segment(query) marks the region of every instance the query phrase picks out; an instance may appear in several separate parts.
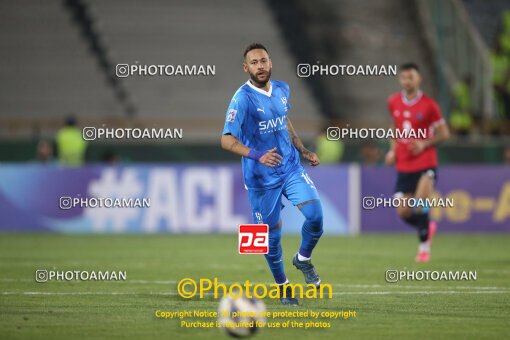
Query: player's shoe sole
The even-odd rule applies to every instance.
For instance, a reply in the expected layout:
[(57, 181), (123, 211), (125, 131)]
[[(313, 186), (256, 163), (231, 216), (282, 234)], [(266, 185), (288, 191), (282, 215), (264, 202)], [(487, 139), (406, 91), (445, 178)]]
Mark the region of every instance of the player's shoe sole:
[(296, 268), (302, 272), (305, 278), (305, 282), (308, 284), (313, 284), (317, 287), (321, 286), (320, 285), (321, 280), (319, 276), (316, 272), (314, 267), (310, 260), (306, 261), (299, 261), (298, 259), (298, 255), (297, 252), (293, 259), (293, 264)]

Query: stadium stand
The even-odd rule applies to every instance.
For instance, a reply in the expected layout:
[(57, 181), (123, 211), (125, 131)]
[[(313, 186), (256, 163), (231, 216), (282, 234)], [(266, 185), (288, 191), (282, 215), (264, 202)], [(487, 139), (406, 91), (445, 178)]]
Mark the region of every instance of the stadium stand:
[(501, 24), (501, 20), (494, 20), (494, 18), (500, 18), (504, 10), (510, 9), (510, 1), (508, 0), (489, 1), (479, 0), (462, 0), (464, 6), (469, 14), (471, 20), (480, 33), (486, 44), (489, 48), (494, 49), (496, 45), (498, 33)]
[[(261, 0), (248, 3), (227, 1), (211, 2), (207, 1), (179, 2), (170, 7), (166, 1), (152, 1), (150, 5), (133, 0), (125, 1), (105, 1), (89, 0), (90, 7), (98, 21), (100, 29), (117, 63), (166, 64), (176, 65), (181, 64), (216, 65), (216, 76), (202, 77), (199, 82), (195, 77), (130, 77), (123, 79), (141, 115), (165, 117), (186, 117), (194, 120), (194, 124), (201, 120), (210, 130), (211, 124), (217, 126), (216, 137), (223, 123), (225, 110), (234, 92), (248, 78), (241, 70), (242, 51), (250, 42), (259, 41), (266, 45), (274, 62), (273, 79), (282, 79), (290, 84), (292, 91), (293, 116), (297, 121), (301, 118), (309, 122), (310, 118), (316, 118), (319, 112), (315, 103), (303, 81), (296, 77), (296, 68), (275, 24), (272, 20), (269, 10)], [(309, 134), (315, 133), (315, 124), (307, 129)], [(223, 8), (219, 12), (214, 8)], [(161, 32), (155, 36), (154, 32)]]
[(2, 2), (0, 16), (2, 28), (0, 39), (4, 61), (0, 67), (0, 76), (10, 84), (0, 94), (3, 135), (30, 136), (30, 129), (35, 125), (49, 134), (60, 126), (66, 113), (75, 112), (81, 124), (155, 126), (170, 125), (185, 128), (189, 141), (216, 141), (223, 125), (225, 110), (234, 92), (247, 78), (241, 67), (243, 49), (251, 42), (260, 41), (268, 47), (274, 62), (273, 78), (287, 81), (292, 89), (293, 116), (304, 137), (313, 138), (320, 124), (317, 106), (304, 82), (297, 77), (295, 65), (264, 2), (256, 1), (248, 4), (226, 1), (211, 3), (207, 1), (181, 2), (170, 5), (165, 1), (153, 1), (150, 5), (137, 1), (83, 1), (91, 15), (102, 42), (114, 63), (183, 64), (216, 65), (216, 75), (197, 81), (196, 77), (171, 77), (159, 76), (126, 78), (122, 81), (139, 112), (139, 118), (125, 119), (122, 108), (100, 67), (71, 11), (67, 10), (62, 1), (52, 0), (44, 3), (29, 1), (22, 6), (13, 2)]
[[(290, 22), (303, 23), (300, 27), (303, 31), (298, 35), (289, 34), (287, 43), (292, 46), (300, 46), (302, 35), (306, 38), (309, 51), (300, 51), (298, 47), (294, 49), (305, 62), (318, 62), (328, 65), (397, 65), (411, 59), (420, 64), (427, 78), (424, 87), (430, 94), (434, 95), (433, 87), (434, 79), (433, 65), (425, 42), (416, 38), (420, 33), (415, 12), (415, 6), (407, 1), (397, 0), (365, 3), (353, 0), (329, 1), (321, 1), (321, 6), (309, 1), (283, 1), (282, 9), (279, 14), (283, 26)], [(320, 84), (316, 84), (317, 79), (309, 78), (315, 88), (319, 86), (326, 92), (319, 98), (323, 105), (325, 115), (334, 117), (345, 123), (353, 125), (387, 126), (386, 102), (388, 96), (398, 88), (397, 80), (391, 76), (370, 77), (330, 76), (322, 78)], [(279, 6), (272, 6), (276, 11)]]
[[(61, 1), (57, 0), (41, 1), (26, 1), (22, 4), (17, 2), (3, 1), (0, 6), (0, 39), (2, 62), (0, 66), (0, 78), (3, 84), (0, 94), (0, 116), (18, 117), (22, 116), (35, 117), (63, 117), (70, 112), (75, 112), (81, 115), (120, 116), (122, 112), (94, 59), (81, 39), (79, 33)], [(60, 124), (64, 119), (58, 119)]]

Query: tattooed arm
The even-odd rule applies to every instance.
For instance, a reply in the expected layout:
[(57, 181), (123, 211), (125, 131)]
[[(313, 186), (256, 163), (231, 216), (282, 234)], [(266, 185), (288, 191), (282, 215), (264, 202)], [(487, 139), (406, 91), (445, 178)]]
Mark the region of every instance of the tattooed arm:
[(221, 139), (221, 144), (222, 148), (238, 155), (248, 158), (256, 160), (263, 164), (267, 166), (272, 167), (279, 165), (283, 157), (276, 152), (276, 147), (270, 150), (265, 151), (265, 150), (256, 151), (251, 149), (247, 147), (242, 143), (235, 137), (229, 134), (224, 134)]
[(250, 150), (250, 149), (241, 143), (238, 139), (233, 136), (229, 134), (227, 134), (222, 136), (221, 140), (221, 144), (222, 148), (226, 150), (234, 153), (240, 156), (247, 157)]

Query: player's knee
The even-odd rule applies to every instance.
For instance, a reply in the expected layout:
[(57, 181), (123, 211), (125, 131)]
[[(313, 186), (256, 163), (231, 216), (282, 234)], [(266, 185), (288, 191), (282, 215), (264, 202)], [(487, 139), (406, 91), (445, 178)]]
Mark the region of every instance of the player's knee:
[(309, 220), (310, 224), (316, 227), (315, 229), (317, 229), (321, 231), (322, 233), (323, 225), (323, 216), (322, 209), (317, 209), (315, 214), (313, 214)]
[(318, 232), (322, 232), (323, 226), (323, 213), (321, 204), (319, 200), (315, 200), (308, 203), (301, 208), (301, 212), (302, 211), (309, 225), (313, 227), (314, 231)]
[(409, 208), (405, 207), (400, 207), (398, 208), (397, 209), (397, 215), (398, 215), (400, 219), (404, 220), (410, 217), (411, 215), (411, 211)]

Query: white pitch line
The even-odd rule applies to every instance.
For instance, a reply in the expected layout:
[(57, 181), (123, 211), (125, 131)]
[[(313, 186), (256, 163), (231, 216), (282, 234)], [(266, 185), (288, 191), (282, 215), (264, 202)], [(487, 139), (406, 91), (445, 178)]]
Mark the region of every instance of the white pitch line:
[(479, 271), (483, 273), (494, 274), (510, 274), (510, 269), (483, 269)]
[[(428, 289), (439, 288), (431, 285), (414, 285), (410, 286), (400, 285), (397, 283), (389, 283), (385, 285), (375, 284), (330, 284), (334, 287), (359, 288), (388, 288), (395, 289), (393, 288), (416, 289)], [(449, 287), (442, 287), (440, 288), (455, 289), (474, 289), (503, 290), (510, 290), (510, 288), (503, 287), (485, 286), (453, 286)], [(166, 281), (162, 280), (127, 280), (126, 283), (143, 284), (175, 284), (179, 282), (179, 281), (170, 280)], [(238, 284), (243, 282), (228, 281), (228, 282), (219, 281), (218, 284)], [(267, 282), (249, 282), (253, 285), (260, 284), (267, 284)]]
[(125, 292), (1, 292), (2, 295), (136, 295), (141, 293)]
[[(455, 291), (451, 290), (443, 291), (380, 291), (358, 292), (333, 292), (333, 295), (413, 295), (424, 294), (428, 295), (441, 294), (508, 294), (508, 291), (500, 290), (494, 290), (486, 291), (488, 290), (476, 291)], [(178, 292), (149, 292), (145, 293), (141, 292), (32, 292), (4, 292), (6, 291), (0, 293), (2, 295), (69, 295), (142, 295), (171, 296), (178, 296)], [(204, 295), (211, 296), (214, 294), (212, 293), (204, 293)]]
[[(334, 287), (345, 288), (377, 288), (398, 289), (396, 288), (405, 289), (430, 289), (439, 288), (456, 290), (454, 289), (479, 290), (505, 290), (510, 291), (510, 288), (506, 287), (484, 286), (465, 286), (437, 287), (433, 285), (421, 285), (418, 283), (414, 285), (403, 285), (399, 283), (388, 283), (384, 285), (378, 284), (330, 284)], [(146, 284), (171, 285), (176, 284), (180, 281), (174, 280), (133, 280), (129, 279), (125, 281), (116, 281), (113, 283), (128, 284), (138, 284), (142, 285)], [(4, 278), (0, 278), (0, 282), (35, 282), (35, 279), (24, 279)], [(237, 281), (219, 281), (218, 284), (243, 284), (243, 282)], [(253, 285), (260, 284), (268, 284), (268, 282), (249, 282)], [(437, 281), (440, 282), (448, 282), (446, 281)], [(83, 281), (75, 281), (79, 283)], [(67, 281), (61, 281), (65, 283)]]
[(125, 281), (126, 283), (143, 284), (164, 284), (162, 285), (170, 284), (174, 284), (178, 283), (178, 281), (172, 280), (129, 280), (129, 279)]
[(467, 290), (459, 291), (450, 290), (446, 291), (437, 291), (431, 290), (433, 291), (394, 291), (378, 292), (380, 291), (372, 292), (333, 292), (333, 295), (402, 295), (425, 294), (432, 295), (437, 294), (508, 294), (508, 291), (500, 290), (479, 290), (465, 291)]

